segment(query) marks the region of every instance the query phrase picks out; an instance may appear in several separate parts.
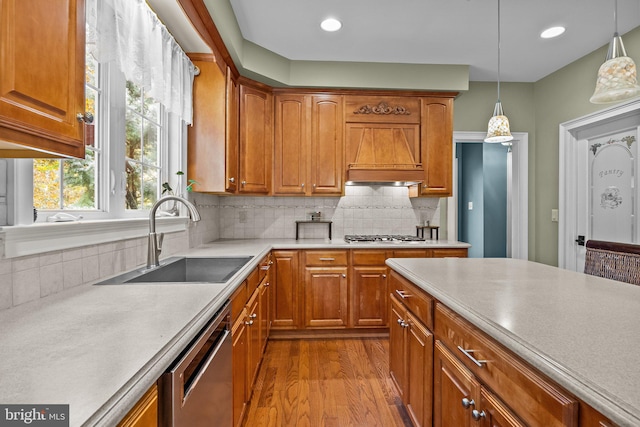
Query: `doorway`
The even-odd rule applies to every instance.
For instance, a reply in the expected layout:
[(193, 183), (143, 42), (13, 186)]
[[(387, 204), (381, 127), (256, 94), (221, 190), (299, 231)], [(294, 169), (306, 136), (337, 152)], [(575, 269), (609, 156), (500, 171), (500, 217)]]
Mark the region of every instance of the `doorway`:
[[(511, 149), (511, 155), (507, 157), (506, 200), (507, 217), (506, 222), (506, 257), (522, 259), (528, 259), (528, 133), (513, 132), (514, 139)], [(454, 132), (453, 141), (453, 195), (447, 199), (447, 227), (449, 240), (460, 240), (459, 211), (461, 200), (459, 193), (459, 166), (456, 157), (456, 147), (460, 144), (482, 144), (487, 132), (459, 132)], [(487, 253), (488, 256), (496, 256), (491, 254)]]
[(638, 191), (639, 186), (638, 172), (640, 165), (638, 153), (638, 136), (640, 132), (640, 100), (634, 100), (561, 124), (560, 132), (559, 211), (558, 266), (575, 271), (584, 271), (585, 241), (591, 239), (635, 243), (639, 241), (640, 225)]

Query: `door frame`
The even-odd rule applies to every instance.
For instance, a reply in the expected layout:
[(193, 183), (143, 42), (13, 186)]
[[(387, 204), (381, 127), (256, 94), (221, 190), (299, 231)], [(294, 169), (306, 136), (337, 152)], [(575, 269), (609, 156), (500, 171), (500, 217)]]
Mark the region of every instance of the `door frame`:
[[(507, 183), (507, 191), (511, 193), (510, 202), (508, 206), (507, 253), (507, 257), (528, 260), (528, 132), (513, 132), (514, 139), (512, 147), (511, 166), (511, 178)], [(487, 132), (453, 131), (453, 180), (452, 197), (447, 198), (447, 231), (449, 240), (458, 240), (458, 216), (457, 212), (458, 206), (458, 166), (456, 156), (456, 143), (483, 143)]]
[(618, 120), (627, 115), (637, 115), (640, 108), (640, 100), (638, 98), (559, 124), (559, 218), (558, 241), (558, 267), (576, 271), (576, 241), (578, 233), (576, 226), (578, 210), (577, 201), (578, 197), (576, 172), (578, 159), (579, 142), (578, 132), (593, 127), (603, 125), (610, 121)]

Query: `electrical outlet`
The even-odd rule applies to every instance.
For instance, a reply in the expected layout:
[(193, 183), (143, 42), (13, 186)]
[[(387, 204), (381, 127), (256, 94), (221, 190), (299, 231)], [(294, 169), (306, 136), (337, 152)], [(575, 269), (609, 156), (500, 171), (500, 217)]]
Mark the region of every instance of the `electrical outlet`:
[(239, 222), (242, 223), (247, 223), (247, 211), (243, 210), (240, 210), (239, 213)]
[(468, 202), (468, 210), (473, 210), (473, 202), (469, 201), (471, 202)]
[(559, 213), (558, 209), (552, 209), (551, 212), (551, 218), (552, 222), (558, 222), (559, 220)]

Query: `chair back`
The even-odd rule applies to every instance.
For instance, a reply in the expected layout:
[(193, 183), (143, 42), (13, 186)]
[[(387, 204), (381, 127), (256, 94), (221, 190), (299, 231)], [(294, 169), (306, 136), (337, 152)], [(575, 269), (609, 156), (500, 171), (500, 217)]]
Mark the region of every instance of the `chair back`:
[(596, 276), (615, 280), (633, 284), (640, 285), (640, 245), (594, 240), (587, 240), (586, 245), (585, 267), (584, 273)]

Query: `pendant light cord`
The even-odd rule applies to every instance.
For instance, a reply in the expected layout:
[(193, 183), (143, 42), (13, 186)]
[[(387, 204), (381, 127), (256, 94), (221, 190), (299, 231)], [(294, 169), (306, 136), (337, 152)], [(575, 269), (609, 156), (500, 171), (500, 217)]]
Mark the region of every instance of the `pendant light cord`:
[(497, 83), (498, 97), (498, 101), (500, 101), (500, 44), (501, 40), (500, 33), (500, 0), (498, 0), (498, 14), (497, 18), (498, 22), (498, 54), (497, 75)]
[(614, 36), (618, 37), (618, 28), (617, 9), (617, 4), (618, 4), (617, 0), (614, 0)]

